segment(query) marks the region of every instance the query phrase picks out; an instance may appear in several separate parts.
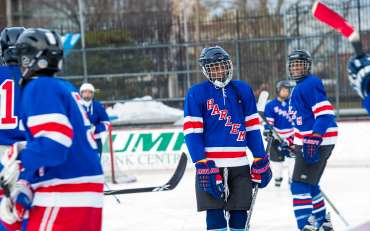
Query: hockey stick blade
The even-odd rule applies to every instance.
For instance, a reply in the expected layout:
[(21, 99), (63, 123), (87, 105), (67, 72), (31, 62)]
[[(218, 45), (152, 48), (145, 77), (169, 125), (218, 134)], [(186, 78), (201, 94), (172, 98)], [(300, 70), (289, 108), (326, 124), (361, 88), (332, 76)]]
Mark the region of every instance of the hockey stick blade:
[(257, 104), (257, 110), (258, 112), (262, 112), (266, 109), (265, 108), (269, 95), (268, 91), (261, 91), (259, 95), (258, 101)]
[(312, 13), (315, 18), (321, 22), (325, 23), (326, 24), (340, 33), (350, 41), (355, 51), (356, 55), (362, 55), (363, 53), (362, 45), (360, 39), (359, 33), (355, 30), (354, 26), (349, 23), (349, 22), (336, 12), (318, 0), (313, 4)]
[(186, 154), (182, 153), (179, 161), (175, 171), (174, 173), (168, 182), (163, 185), (159, 186), (150, 187), (134, 188), (115, 190), (109, 190), (104, 192), (104, 195), (108, 195), (127, 194), (135, 193), (152, 192), (156, 192), (173, 190), (178, 184), (182, 178), (185, 172), (188, 159)]
[(278, 139), (281, 143), (283, 140), (276, 130), (275, 131), (274, 127), (269, 124), (265, 116), (264, 115), (264, 110), (267, 102), (268, 96), (269, 98), (269, 93), (266, 91), (262, 91), (259, 96), (257, 104), (257, 110), (259, 114), (260, 117), (266, 125), (273, 133), (276, 139)]

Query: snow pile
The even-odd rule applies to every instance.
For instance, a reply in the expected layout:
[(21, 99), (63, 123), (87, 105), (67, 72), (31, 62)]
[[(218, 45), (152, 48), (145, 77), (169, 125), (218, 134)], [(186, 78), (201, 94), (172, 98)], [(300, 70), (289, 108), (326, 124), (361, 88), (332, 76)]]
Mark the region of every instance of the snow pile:
[(106, 110), (109, 116), (114, 123), (125, 124), (145, 124), (168, 123), (173, 123), (177, 121), (183, 117), (183, 111), (175, 108), (170, 107), (160, 102), (153, 100), (151, 96), (145, 96), (141, 98), (136, 98), (131, 101), (123, 103), (117, 103), (110, 107)]

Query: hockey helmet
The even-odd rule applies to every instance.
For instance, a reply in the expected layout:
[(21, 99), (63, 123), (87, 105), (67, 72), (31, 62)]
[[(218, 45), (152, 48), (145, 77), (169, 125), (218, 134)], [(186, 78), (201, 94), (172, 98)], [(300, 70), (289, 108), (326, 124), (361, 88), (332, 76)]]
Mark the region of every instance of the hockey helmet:
[(281, 80), (277, 81), (277, 82), (275, 86), (276, 92), (276, 93), (278, 96), (282, 88), (284, 88), (289, 89), (293, 87), (293, 85), (291, 81), (287, 80)]
[(45, 29), (39, 28), (32, 28), (24, 31), (20, 36), (17, 41), (15, 45), (19, 63), (20, 67), (21, 67), (23, 80), (26, 80), (36, 75), (44, 75), (53, 76), (57, 72), (61, 71), (63, 62), (63, 45), (61, 41), (60, 37), (56, 32)]
[(80, 87), (80, 94), (84, 91), (90, 91), (94, 93), (95, 91), (95, 90), (94, 86), (90, 83), (83, 83)]
[(309, 52), (305, 50), (294, 50), (293, 52), (288, 55), (288, 69), (290, 77), (294, 80), (299, 80), (311, 73), (312, 62), (312, 58)]
[(20, 35), (25, 31), (25, 27), (7, 27), (2, 30), (0, 36), (0, 51), (1, 57), (5, 63), (5, 64), (10, 65), (16, 65), (18, 64), (18, 60), (17, 55), (15, 51), (15, 44)]
[(231, 61), (230, 56), (222, 47), (218, 46), (208, 47), (203, 49), (200, 56), (199, 61), (202, 71), (202, 73), (206, 76), (209, 81), (217, 87), (222, 88), (224, 87), (231, 81), (233, 72), (233, 66)]

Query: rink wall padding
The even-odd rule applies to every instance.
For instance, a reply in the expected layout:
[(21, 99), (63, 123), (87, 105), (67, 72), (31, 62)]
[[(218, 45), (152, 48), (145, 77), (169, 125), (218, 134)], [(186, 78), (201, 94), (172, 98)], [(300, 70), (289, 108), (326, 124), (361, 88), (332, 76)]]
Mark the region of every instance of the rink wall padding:
[[(137, 128), (133, 127), (127, 128), (124, 127), (114, 128), (112, 134), (115, 165), (118, 169), (132, 170), (171, 169), (175, 168), (182, 152), (188, 153), (184, 140), (184, 136), (182, 130), (182, 126), (167, 126), (162, 128), (154, 127)], [(328, 167), (363, 167), (370, 168), (370, 155), (368, 155), (370, 148), (370, 142), (368, 142), (368, 131), (370, 131), (370, 121), (349, 122), (338, 122), (339, 131), (338, 140), (333, 152), (328, 162)], [(109, 143), (106, 135), (102, 137), (103, 141), (103, 149), (102, 162), (104, 169), (110, 169)]]

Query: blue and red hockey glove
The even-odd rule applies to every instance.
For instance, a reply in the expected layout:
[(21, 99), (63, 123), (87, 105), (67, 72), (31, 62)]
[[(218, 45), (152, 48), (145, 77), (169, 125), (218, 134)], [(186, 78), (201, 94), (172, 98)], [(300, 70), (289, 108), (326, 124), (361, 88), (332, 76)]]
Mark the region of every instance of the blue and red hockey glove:
[(267, 186), (270, 181), (272, 177), (272, 172), (270, 168), (270, 163), (267, 155), (263, 158), (255, 158), (252, 165), (251, 170), (251, 179), (254, 184), (258, 184), (259, 189), (260, 188), (263, 188)]
[(220, 169), (216, 166), (214, 161), (212, 160), (208, 160), (204, 159), (206, 160), (201, 160), (195, 163), (196, 170), (196, 174), (198, 185), (199, 188), (208, 193), (215, 199), (219, 199), (223, 198), (224, 194), (224, 186), (222, 182), (222, 178), (220, 174)]
[(25, 217), (27, 217), (32, 205), (33, 196), (33, 192), (28, 182), (24, 180), (18, 180), (15, 185), (9, 189), (10, 191), (10, 197), (4, 197), (0, 203), (0, 214), (1, 222), (10, 230), (19, 230), (21, 223)]
[(322, 137), (318, 135), (314, 135), (310, 136), (304, 136), (303, 141), (303, 157), (305, 162), (309, 164), (313, 164), (319, 162), (320, 158), (320, 154), (319, 149), (322, 142)]
[(358, 56), (354, 56), (349, 60), (348, 65), (347, 72), (348, 70), (348, 78), (350, 83), (352, 87), (363, 100), (363, 105), (367, 111), (370, 116), (370, 97), (369, 99), (370, 91), (370, 53), (369, 53)]

